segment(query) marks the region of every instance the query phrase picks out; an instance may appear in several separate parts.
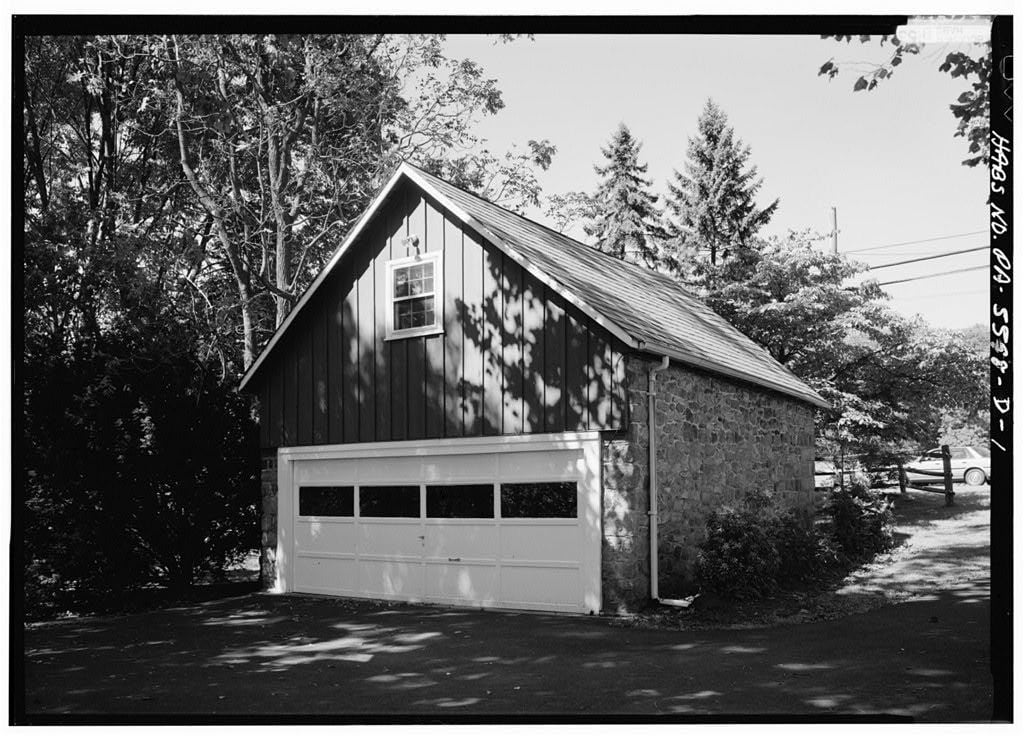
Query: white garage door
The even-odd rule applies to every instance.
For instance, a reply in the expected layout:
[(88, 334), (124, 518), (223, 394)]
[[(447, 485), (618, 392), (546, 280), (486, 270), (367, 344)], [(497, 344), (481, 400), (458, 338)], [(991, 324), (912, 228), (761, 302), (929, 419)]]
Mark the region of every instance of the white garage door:
[(600, 607), (600, 553), (601, 543), (600, 442), (596, 432), (552, 435), (385, 443), (282, 449), (279, 453), (279, 589), (286, 591), (461, 605), (596, 613)]

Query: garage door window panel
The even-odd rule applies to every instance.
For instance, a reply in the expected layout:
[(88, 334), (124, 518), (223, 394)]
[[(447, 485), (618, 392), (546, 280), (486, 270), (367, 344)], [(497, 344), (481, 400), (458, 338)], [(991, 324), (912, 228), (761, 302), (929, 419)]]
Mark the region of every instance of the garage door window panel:
[(494, 486), (490, 484), (461, 484), (459, 485), (429, 485), (426, 490), (426, 517), (436, 519), (494, 519)]
[(509, 519), (540, 519), (544, 518), (565, 519), (575, 519), (577, 515), (577, 482), (553, 482), (514, 483), (501, 485), (501, 517)]
[(354, 486), (302, 486), (299, 490), (299, 516), (306, 517), (345, 517), (350, 518), (354, 516)]
[(407, 518), (420, 518), (420, 489), (418, 485), (383, 485), (381, 486), (360, 486), (359, 493), (359, 501), (360, 517)]

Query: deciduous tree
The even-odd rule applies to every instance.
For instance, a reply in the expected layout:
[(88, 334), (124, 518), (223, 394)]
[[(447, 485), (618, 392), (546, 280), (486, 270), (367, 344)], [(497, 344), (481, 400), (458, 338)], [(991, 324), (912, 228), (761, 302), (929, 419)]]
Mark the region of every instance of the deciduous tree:
[[(961, 163), (971, 167), (987, 162), (989, 154), (989, 82), (992, 69), (991, 42), (948, 50), (936, 70), (955, 79), (963, 78), (968, 86), (949, 107), (957, 122), (955, 136), (967, 139), (969, 157)], [(853, 85), (853, 92), (874, 90), (879, 83), (892, 77), (896, 69), (906, 60), (920, 55), (926, 44), (904, 43), (895, 34), (875, 36), (861, 35), (855, 38), (863, 44), (877, 42), (881, 49), (880, 60), (865, 62), (870, 70), (858, 76)], [(848, 63), (837, 62), (833, 56), (820, 67), (818, 74), (831, 80), (838, 76), (842, 68), (855, 66)], [(821, 38), (849, 43), (856, 37), (849, 35), (825, 36)]]

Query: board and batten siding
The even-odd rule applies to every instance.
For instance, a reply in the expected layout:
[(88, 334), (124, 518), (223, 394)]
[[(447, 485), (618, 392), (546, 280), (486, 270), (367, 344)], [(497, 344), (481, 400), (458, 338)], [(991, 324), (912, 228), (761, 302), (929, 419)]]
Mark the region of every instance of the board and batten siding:
[[(623, 429), (626, 423), (623, 352), (613, 337), (495, 247), (488, 244), (418, 188), (407, 184), (396, 188), (289, 329), (254, 379), (260, 402), (260, 435), (262, 448), (450, 437)], [(385, 341), (385, 265), (388, 260), (413, 254), (402, 242), (407, 235), (419, 235), (421, 251), (443, 251), (443, 334)]]

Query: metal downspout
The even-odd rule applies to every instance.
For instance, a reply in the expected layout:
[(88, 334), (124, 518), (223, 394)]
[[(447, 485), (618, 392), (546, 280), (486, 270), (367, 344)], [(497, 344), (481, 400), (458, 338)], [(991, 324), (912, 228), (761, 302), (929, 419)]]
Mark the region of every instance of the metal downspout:
[(660, 364), (649, 369), (648, 378), (648, 434), (649, 456), (649, 497), (650, 543), (650, 596), (653, 601), (659, 602), (658, 578), (658, 531), (657, 456), (657, 439), (655, 418), (656, 396), (656, 374), (668, 368), (670, 359), (667, 355), (662, 357)]

